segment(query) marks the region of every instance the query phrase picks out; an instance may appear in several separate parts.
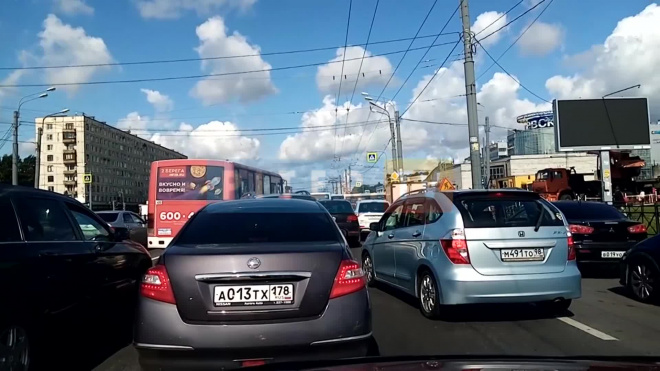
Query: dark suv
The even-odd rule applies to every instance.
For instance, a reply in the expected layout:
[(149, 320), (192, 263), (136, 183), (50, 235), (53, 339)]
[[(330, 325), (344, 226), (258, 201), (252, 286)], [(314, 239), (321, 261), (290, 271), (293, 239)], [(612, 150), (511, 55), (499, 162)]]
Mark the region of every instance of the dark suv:
[(0, 290), (3, 296), (3, 304), (0, 308), (0, 349), (8, 349), (10, 353), (0, 353), (0, 369), (31, 369), (38, 362), (48, 362), (48, 369), (52, 364), (51, 354), (63, 357), (55, 350), (58, 346), (71, 347), (69, 341), (75, 341), (77, 331), (99, 328), (125, 314), (130, 318), (141, 277), (151, 265), (151, 259), (146, 249), (135, 242), (127, 241), (128, 231), (124, 229), (115, 230), (76, 200), (56, 193), (15, 186), (0, 185)]

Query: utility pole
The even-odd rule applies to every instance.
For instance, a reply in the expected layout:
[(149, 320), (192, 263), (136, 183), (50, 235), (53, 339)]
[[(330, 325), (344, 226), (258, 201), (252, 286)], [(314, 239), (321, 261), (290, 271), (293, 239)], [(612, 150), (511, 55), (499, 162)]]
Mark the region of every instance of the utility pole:
[(399, 111), (395, 110), (394, 114), (394, 118), (396, 129), (396, 140), (397, 154), (398, 170), (400, 175), (403, 180), (406, 180), (403, 174), (404, 168), (403, 162), (402, 145), (402, 141), (400, 129), (400, 120)]
[[(485, 118), (485, 129), (484, 127), (486, 141), (485, 145), (486, 149), (484, 157), (485, 165), (485, 169), (486, 189), (490, 188), (490, 129), (489, 118), (487, 115)], [(498, 155), (499, 153), (499, 147), (498, 149)]]
[(351, 165), (349, 165), (348, 168), (348, 176), (347, 181), (348, 179), (348, 185), (347, 190), (348, 188), (348, 193), (351, 193), (352, 191), (352, 176)]
[(390, 138), (392, 149), (392, 153), (393, 171), (398, 171), (399, 166), (398, 165), (398, 158), (397, 154), (396, 137), (395, 126), (395, 122), (390, 118), (389, 122), (390, 126), (391, 136), (391, 140)]
[(13, 135), (12, 163), (12, 185), (18, 185), (18, 158), (19, 154), (18, 143), (18, 137), (19, 115), (19, 110), (15, 111), (13, 116), (14, 120), (12, 125)]
[(464, 63), (468, 124), (471, 166), (472, 182), (472, 189), (483, 189), (481, 162), (480, 158), (478, 121), (476, 93), (476, 86), (473, 55), (473, 47), (469, 13), (468, 0), (459, 0), (463, 30), (464, 50), (465, 58)]
[(39, 190), (40, 181), (40, 177), (41, 155), (41, 142), (42, 144), (43, 127), (44, 123), (42, 119), (42, 125), (38, 128), (37, 133), (36, 152), (35, 171), (34, 188)]

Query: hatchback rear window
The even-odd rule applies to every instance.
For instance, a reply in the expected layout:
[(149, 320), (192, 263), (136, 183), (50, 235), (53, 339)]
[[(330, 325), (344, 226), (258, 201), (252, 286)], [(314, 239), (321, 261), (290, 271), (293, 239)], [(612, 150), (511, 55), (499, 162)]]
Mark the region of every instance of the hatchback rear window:
[(321, 204), (327, 209), (329, 213), (334, 214), (353, 213), (353, 210), (349, 201), (320, 201)]
[(625, 219), (625, 216), (614, 207), (606, 204), (586, 202), (562, 202), (554, 203), (554, 205), (563, 212), (567, 219), (574, 220), (614, 220)]
[(490, 197), (468, 197), (470, 198), (453, 199), (455, 203), (462, 215), (465, 228), (528, 227), (535, 226), (542, 214), (540, 226), (564, 226), (563, 221), (555, 214), (557, 214), (551, 207), (540, 200), (525, 198), (520, 199), (508, 197), (504, 198)]
[(98, 213), (100, 214), (96, 214), (104, 220), (104, 221), (109, 223), (114, 222), (117, 220), (119, 213)]
[(363, 213), (371, 212), (380, 213), (384, 213), (385, 211), (389, 206), (389, 204), (385, 202), (370, 202), (366, 203), (361, 203), (359, 206), (358, 212)]
[(297, 242), (339, 241), (339, 236), (334, 223), (326, 214), (320, 213), (212, 213), (202, 211), (195, 216), (181, 232), (175, 243), (185, 245), (233, 244)]

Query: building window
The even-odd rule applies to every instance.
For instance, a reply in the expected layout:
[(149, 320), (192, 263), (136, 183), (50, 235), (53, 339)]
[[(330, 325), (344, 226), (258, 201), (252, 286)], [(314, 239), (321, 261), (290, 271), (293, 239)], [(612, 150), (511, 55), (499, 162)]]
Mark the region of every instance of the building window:
[(51, 140), (53, 140), (53, 135), (51, 134), (47, 134), (46, 139), (50, 141)]
[(53, 155), (48, 155), (47, 157), (47, 161), (52, 162), (53, 160)]
[(48, 165), (47, 168), (47, 172), (52, 172), (53, 170), (53, 165)]
[(54, 182), (54, 176), (48, 176), (47, 181), (51, 183)]
[(48, 191), (54, 192), (54, 186), (48, 186)]
[(53, 124), (47, 124), (46, 127), (47, 130), (52, 130), (53, 128)]
[(66, 123), (65, 125), (65, 129), (70, 129), (68, 130), (74, 129), (74, 124), (72, 123)]
[(47, 150), (53, 150), (53, 145), (49, 145), (51, 144), (47, 145)]

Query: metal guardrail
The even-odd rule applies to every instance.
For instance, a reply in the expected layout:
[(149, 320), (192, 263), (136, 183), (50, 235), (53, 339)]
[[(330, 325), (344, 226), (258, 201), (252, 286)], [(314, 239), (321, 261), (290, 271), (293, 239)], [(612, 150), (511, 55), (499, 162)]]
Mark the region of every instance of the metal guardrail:
[(659, 217), (660, 209), (660, 204), (615, 204), (613, 205), (627, 215), (630, 219), (638, 222), (644, 224), (647, 228), (649, 236), (658, 234), (660, 230), (660, 221)]

